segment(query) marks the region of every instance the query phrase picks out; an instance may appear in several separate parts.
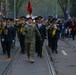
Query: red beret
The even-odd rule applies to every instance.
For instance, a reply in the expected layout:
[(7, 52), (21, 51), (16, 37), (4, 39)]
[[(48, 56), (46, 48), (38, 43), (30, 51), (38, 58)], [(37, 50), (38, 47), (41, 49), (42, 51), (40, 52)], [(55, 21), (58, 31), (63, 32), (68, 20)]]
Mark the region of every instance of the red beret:
[(32, 17), (28, 17), (27, 19), (30, 20), (28, 19), (32, 19)]

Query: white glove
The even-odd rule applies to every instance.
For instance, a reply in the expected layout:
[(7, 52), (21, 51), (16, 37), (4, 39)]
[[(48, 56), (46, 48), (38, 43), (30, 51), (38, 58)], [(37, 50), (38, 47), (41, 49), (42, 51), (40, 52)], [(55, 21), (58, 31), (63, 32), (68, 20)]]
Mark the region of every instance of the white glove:
[(4, 39), (2, 39), (2, 42), (4, 42)]
[(15, 42), (15, 40), (12, 41)]

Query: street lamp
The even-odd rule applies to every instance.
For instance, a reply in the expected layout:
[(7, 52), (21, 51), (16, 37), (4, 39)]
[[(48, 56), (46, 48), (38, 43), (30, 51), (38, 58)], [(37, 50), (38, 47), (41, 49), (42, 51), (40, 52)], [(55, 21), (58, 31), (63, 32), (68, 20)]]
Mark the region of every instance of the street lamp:
[(8, 17), (8, 0), (6, 0), (6, 17)]
[(14, 21), (16, 18), (16, 0), (14, 0)]
[(47, 11), (48, 7), (47, 9), (48, 4), (47, 3), (49, 1), (46, 0), (46, 19), (47, 19), (47, 15), (48, 9)]

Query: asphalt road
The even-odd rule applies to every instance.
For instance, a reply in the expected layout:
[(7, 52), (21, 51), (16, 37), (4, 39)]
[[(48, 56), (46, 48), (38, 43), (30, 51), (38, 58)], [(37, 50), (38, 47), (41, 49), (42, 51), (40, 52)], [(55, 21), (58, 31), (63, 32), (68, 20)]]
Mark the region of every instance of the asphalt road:
[(38, 56), (35, 54), (34, 63), (27, 62), (27, 55), (26, 54), (24, 55), (20, 54), (19, 57), (10, 71), (8, 75), (50, 75), (48, 68), (47, 61), (46, 63), (46, 58), (45, 57), (43, 58), (36, 57)]
[[(59, 40), (58, 46), (59, 44), (58, 49), (58, 54), (52, 54), (52, 57), (54, 61), (53, 61), (55, 69), (56, 69), (57, 75), (76, 75), (76, 47), (75, 49), (76, 45), (76, 38), (75, 40), (69, 39), (70, 40), (65, 39), (65, 42), (61, 40)], [(68, 42), (70, 45), (68, 46)], [(67, 43), (65, 43), (66, 41)]]
[(19, 41), (17, 39), (15, 47), (13, 47), (15, 48), (11, 50), (11, 58), (8, 58), (6, 54), (5, 56), (2, 52), (1, 42), (0, 45), (0, 75), (2, 75), (2, 74), (12, 59), (16, 53), (19, 48)]
[[(53, 58), (53, 62), (57, 75), (75, 75), (76, 73), (76, 58), (75, 60), (76, 56), (76, 46), (75, 48), (76, 44), (76, 40), (74, 40), (68, 39), (70, 40), (65, 39), (65, 41), (63, 40), (59, 40), (58, 45), (58, 54), (54, 53), (51, 53), (51, 57)], [(43, 57), (45, 58), (41, 58), (37, 57), (36, 53), (35, 55), (35, 62), (36, 63), (32, 64), (28, 62), (27, 61), (27, 57), (25, 53), (25, 55), (21, 54), (20, 53), (19, 57), (10, 71), (8, 75), (50, 75), (49, 72), (45, 56)], [(8, 65), (12, 58), (10, 59), (7, 58), (7, 56), (2, 54), (2, 48), (0, 51), (0, 75), (2, 74), (2, 73)], [(17, 40), (15, 48), (12, 50), (12, 57), (14, 56), (19, 47), (19, 43)], [(50, 47), (49, 50), (51, 51)], [(69, 46), (68, 44), (69, 42)], [(47, 44), (47, 41), (46, 42)]]

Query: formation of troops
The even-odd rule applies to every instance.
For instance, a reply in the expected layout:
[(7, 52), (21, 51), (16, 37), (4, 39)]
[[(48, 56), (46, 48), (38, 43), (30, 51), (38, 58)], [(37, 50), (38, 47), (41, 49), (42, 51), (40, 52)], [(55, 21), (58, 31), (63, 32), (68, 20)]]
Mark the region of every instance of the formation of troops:
[(66, 39), (72, 38), (73, 40), (75, 39), (76, 31), (76, 18), (70, 19), (66, 21), (62, 19), (51, 18), (53, 17), (51, 15), (50, 17), (49, 15), (48, 20), (46, 20), (41, 16), (39, 16), (33, 19), (34, 18), (30, 17), (27, 18), (23, 16), (19, 17), (21, 18), (15, 20), (8, 18), (3, 18), (0, 23), (0, 30), (1, 42), (2, 50), (3, 54), (7, 54), (7, 57), (10, 58), (11, 56), (11, 49), (15, 46), (16, 36), (19, 40), (19, 41), (21, 49), (21, 53), (24, 54), (25, 54), (25, 52), (27, 53), (28, 61), (32, 63), (34, 63), (34, 53), (36, 52), (38, 57), (43, 58), (43, 44), (45, 39), (48, 39), (48, 45), (51, 49), (52, 53), (56, 53), (57, 55), (58, 51), (57, 49), (58, 45), (58, 41), (60, 38), (63, 39), (68, 38)]

